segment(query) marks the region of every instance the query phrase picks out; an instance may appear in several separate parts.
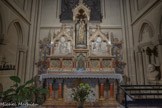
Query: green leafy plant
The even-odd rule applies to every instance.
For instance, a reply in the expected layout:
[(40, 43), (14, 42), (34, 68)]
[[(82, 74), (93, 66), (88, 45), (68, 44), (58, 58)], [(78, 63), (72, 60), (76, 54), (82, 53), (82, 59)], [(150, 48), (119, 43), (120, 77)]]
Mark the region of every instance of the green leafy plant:
[(84, 84), (82, 83), (76, 88), (72, 89), (73, 92), (72, 95), (73, 100), (79, 102), (80, 105), (81, 103), (81, 106), (77, 108), (83, 108), (83, 105), (91, 92), (94, 96), (95, 95), (93, 91), (92, 91), (90, 86), (88, 84)]
[(16, 83), (14, 84), (7, 90), (3, 92), (0, 92), (0, 99), (2, 102), (23, 103), (34, 103), (41, 104), (42, 102), (42, 100), (40, 96), (42, 94), (47, 94), (48, 92), (48, 90), (47, 89), (39, 88), (37, 88), (33, 83), (36, 81), (33, 79), (29, 80), (23, 84), (21, 86), (21, 79), (17, 76), (10, 76), (10, 80), (14, 81)]

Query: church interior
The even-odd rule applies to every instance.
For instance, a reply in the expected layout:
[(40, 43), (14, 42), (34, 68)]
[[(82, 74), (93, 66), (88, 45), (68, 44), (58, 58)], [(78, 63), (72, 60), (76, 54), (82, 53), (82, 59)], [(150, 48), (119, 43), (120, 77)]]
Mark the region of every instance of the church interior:
[[(13, 87), (12, 85), (16, 83), (14, 87), (18, 87), (18, 82), (20, 85), (27, 84), (29, 88), (32, 84), (36, 87), (48, 90), (48, 94), (42, 94), (41, 97), (42, 102), (38, 107), (63, 108), (76, 108), (78, 104), (72, 97), (73, 89), (82, 84), (88, 84), (95, 95), (87, 95), (84, 105), (85, 108), (104, 108), (108, 107), (113, 108), (128, 108), (129, 104), (133, 108), (137, 108), (137, 103), (142, 105), (146, 102), (149, 107), (150, 103), (156, 101), (159, 106), (162, 99), (162, 11), (162, 0), (0, 0), (0, 94), (0, 107), (3, 106), (3, 99), (7, 93), (3, 91), (8, 91), (9, 96), (15, 90), (8, 89)], [(18, 76), (19, 80), (14, 80), (12, 76)], [(35, 79), (35, 81), (29, 84), (29, 79)]]

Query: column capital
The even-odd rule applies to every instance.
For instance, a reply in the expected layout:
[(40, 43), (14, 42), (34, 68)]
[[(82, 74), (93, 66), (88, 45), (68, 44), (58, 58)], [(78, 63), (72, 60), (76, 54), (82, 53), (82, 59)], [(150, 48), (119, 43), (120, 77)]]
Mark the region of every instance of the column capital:
[(58, 84), (62, 84), (63, 83), (63, 79), (58, 79), (56, 80)]
[(47, 81), (50, 85), (51, 84), (53, 83), (53, 79), (47, 79)]
[(104, 58), (99, 58), (100, 61), (104, 60), (102, 59)]
[(104, 84), (106, 81), (106, 79), (99, 79), (99, 83), (102, 84)]
[(108, 79), (110, 84), (113, 84), (115, 81), (115, 79)]
[(62, 60), (63, 62), (63, 58), (59, 58), (61, 62)]

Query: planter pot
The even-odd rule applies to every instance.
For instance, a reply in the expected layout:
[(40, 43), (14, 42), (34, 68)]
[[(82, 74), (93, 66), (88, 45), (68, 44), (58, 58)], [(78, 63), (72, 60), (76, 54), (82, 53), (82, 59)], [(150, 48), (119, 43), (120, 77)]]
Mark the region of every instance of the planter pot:
[(80, 102), (78, 104), (78, 108), (84, 108), (84, 103)]

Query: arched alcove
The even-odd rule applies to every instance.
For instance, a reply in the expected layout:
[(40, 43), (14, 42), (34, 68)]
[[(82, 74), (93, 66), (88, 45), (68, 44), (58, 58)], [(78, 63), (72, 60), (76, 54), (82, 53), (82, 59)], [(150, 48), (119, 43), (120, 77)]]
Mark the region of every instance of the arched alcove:
[(139, 83), (143, 84), (147, 84), (152, 83), (148, 81), (148, 77), (147, 77), (149, 72), (148, 69), (149, 64), (158, 65), (159, 62), (158, 59), (156, 52), (157, 50), (156, 46), (153, 43), (153, 38), (155, 34), (154, 33), (154, 28), (152, 24), (151, 23), (151, 22), (144, 20), (141, 26), (139, 36), (139, 41), (138, 48), (140, 49), (139, 53), (140, 51), (139, 60), (140, 64), (138, 64), (141, 69), (140, 70), (138, 74), (140, 74), (142, 79), (143, 79), (143, 82), (141, 79), (141, 82)]
[(140, 32), (139, 38), (139, 42), (143, 42), (141, 43), (145, 42), (149, 42), (154, 35), (153, 27), (151, 26), (152, 25), (146, 22), (144, 22), (141, 27)]
[(16, 65), (16, 58), (18, 47), (18, 40), (19, 42), (18, 36), (19, 32), (18, 34), (17, 29), (15, 25), (13, 24), (12, 23), (9, 27), (7, 33), (7, 37), (6, 35), (5, 40), (7, 45), (5, 45), (5, 50), (4, 48), (5, 51), (3, 55), (6, 57), (6, 61), (12, 64)]
[(21, 25), (19, 21), (15, 20), (14, 21), (10, 23), (7, 30), (7, 34), (4, 39), (6, 43), (6, 44), (3, 48), (3, 57), (7, 58), (6, 59), (6, 62), (9, 64), (16, 65), (16, 70), (14, 74), (15, 75), (19, 75), (17, 76), (21, 77), (23, 83), (24, 77), (24, 64), (25, 66), (24, 61), (25, 55), (24, 57), (25, 51), (24, 53), (23, 37), (23, 33)]
[(14, 25), (17, 31), (18, 35), (17, 34), (18, 38), (18, 42), (20, 46), (21, 45), (23, 44), (23, 35), (22, 28), (19, 22), (15, 22)]
[(0, 44), (4, 44), (3, 40), (4, 42), (4, 38), (6, 31), (6, 17), (4, 13), (4, 10), (1, 6), (0, 8)]

